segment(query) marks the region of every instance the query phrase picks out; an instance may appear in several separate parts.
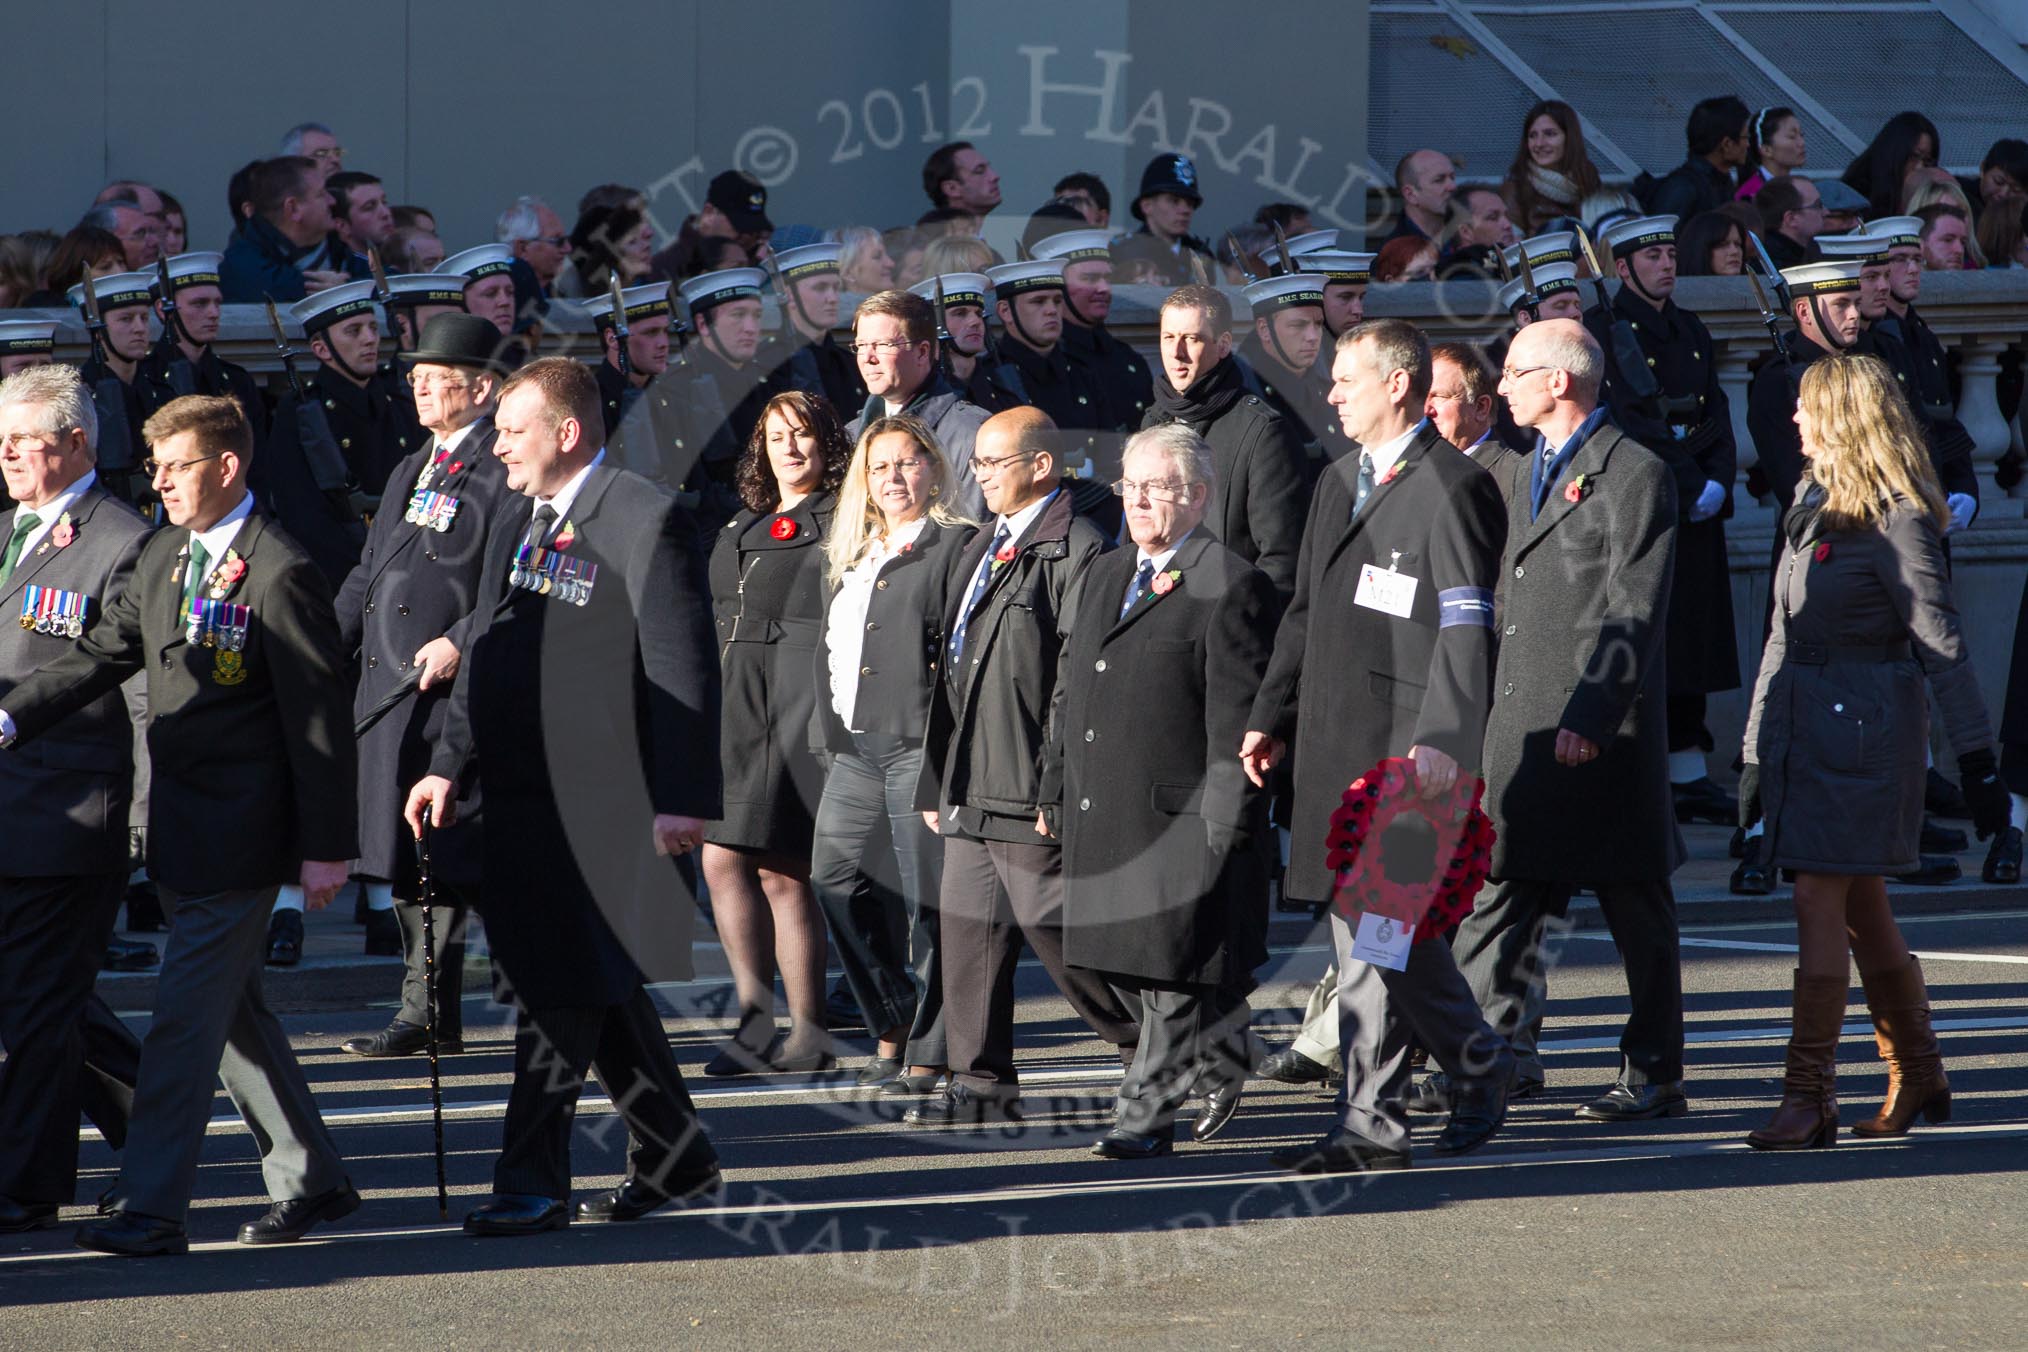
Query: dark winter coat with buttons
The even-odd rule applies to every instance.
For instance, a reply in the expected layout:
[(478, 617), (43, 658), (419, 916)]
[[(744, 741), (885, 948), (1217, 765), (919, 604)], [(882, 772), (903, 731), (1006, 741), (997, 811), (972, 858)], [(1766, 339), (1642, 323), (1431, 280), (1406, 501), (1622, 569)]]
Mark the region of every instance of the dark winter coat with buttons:
[(1992, 734), (1951, 591), (1937, 523), (1918, 507), (1898, 503), (1878, 527), (1839, 530), (1823, 520), (1810, 491), (1784, 522), (1786, 538), (1774, 579), (1776, 602), (1745, 735), (1745, 758), (1759, 765), (1766, 843), (1763, 856), (1784, 867), (1831, 874), (1896, 875), (1916, 869), (1924, 799), (1928, 711), (1925, 677), (1943, 714), (1947, 739), (1958, 755), (1992, 748)]
[[(1573, 454), (1538, 516), (1532, 514), (1531, 473), (1518, 473), (1509, 494), (1493, 702), (1485, 733), (1486, 806), (1498, 832), (1492, 877), (1582, 883), (1664, 881), (1685, 858), (1667, 775), (1665, 626), (1678, 512), (1669, 471), (1662, 460), (1608, 421), (1600, 425)], [(1572, 767), (1557, 763), (1554, 752), (1558, 730), (1567, 729), (1599, 747), (1597, 758)]]
[[(1731, 581), (1723, 522), (1733, 514), (1732, 492), (1737, 470), (1737, 452), (1727, 397), (1717, 376), (1715, 343), (1701, 319), (1668, 300), (1658, 309), (1623, 283), (1614, 297), (1610, 316), (1594, 307), (1584, 320), (1605, 353), (1607, 370), (1600, 400), (1611, 406), (1614, 423), (1662, 459), (1674, 484), (1678, 516), (1674, 571), (1667, 630), (1667, 667), (1671, 694), (1706, 694), (1739, 688), (1740, 673), (1731, 596)], [(1659, 388), (1656, 397), (1636, 399), (1614, 353), (1609, 330), (1614, 319), (1629, 323)], [(1689, 517), (1707, 483), (1717, 483), (1724, 492), (1718, 513), (1698, 522)]]
[[(488, 418), (464, 437), (442, 463), (433, 464), (434, 439), (399, 463), (381, 486), (382, 500), (358, 563), (346, 577), (335, 598), (341, 640), (358, 665), (352, 716), (357, 720), (411, 678), (415, 653), (438, 637), (448, 637), (463, 656), (469, 648), (474, 612), (504, 581), (484, 577), (489, 540), (522, 499), (506, 487), (505, 470), (492, 452), (497, 433)], [(409, 789), (428, 772), (433, 743), (440, 737), (451, 685), (448, 681), (410, 696), (359, 738), (359, 876), (398, 883), (399, 895), (413, 898), (416, 869), (412, 836), (401, 817)], [(479, 881), (478, 840), (484, 818), (476, 780), (460, 800), (457, 823), (433, 836), (432, 869), (438, 879), (464, 884)], [(418, 492), (438, 492), (457, 502), (444, 531), (405, 520), (409, 503)]]
[(1170, 982), (1205, 984), (1238, 981), (1265, 960), (1267, 849), (1265, 795), (1249, 784), (1236, 754), (1272, 647), (1279, 602), (1267, 577), (1199, 528), (1181, 543), (1155, 587), (1143, 592), (1123, 618), (1120, 612), (1138, 567), (1138, 550), (1125, 546), (1098, 559), (1088, 571), (1064, 659), (1065, 703), (1052, 740), (1053, 756), (1062, 762), (1065, 961), (1078, 966)]

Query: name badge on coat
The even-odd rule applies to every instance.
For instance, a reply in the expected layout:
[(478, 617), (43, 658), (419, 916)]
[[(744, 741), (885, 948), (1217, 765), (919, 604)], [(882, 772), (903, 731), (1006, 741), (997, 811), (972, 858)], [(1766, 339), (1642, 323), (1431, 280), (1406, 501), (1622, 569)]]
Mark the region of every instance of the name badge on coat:
[(1411, 618), (1418, 582), (1415, 577), (1398, 572), (1395, 568), (1381, 569), (1369, 563), (1362, 566), (1354, 599), (1355, 604), (1400, 618)]

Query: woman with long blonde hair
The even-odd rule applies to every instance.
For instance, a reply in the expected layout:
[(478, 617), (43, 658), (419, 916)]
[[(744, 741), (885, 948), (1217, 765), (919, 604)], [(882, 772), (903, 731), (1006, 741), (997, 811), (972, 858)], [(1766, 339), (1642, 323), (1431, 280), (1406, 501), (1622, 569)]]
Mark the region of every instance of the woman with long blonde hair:
[(1949, 513), (1915, 423), (1890, 370), (1874, 356), (1836, 353), (1813, 364), (1803, 378), (1796, 418), (1806, 462), (1801, 495), (1783, 523), (1785, 542), (1774, 576), (1773, 620), (1745, 733), (1742, 821), (1756, 810), (1764, 823), (1763, 859), (1794, 872), (1799, 955), (1782, 1103), (1769, 1123), (1747, 1138), (1756, 1149), (1798, 1149), (1832, 1145), (1836, 1140), (1835, 1056), (1849, 989), (1848, 955), (1856, 961), (1889, 1078), (1887, 1103), (1853, 1132), (1867, 1137), (1903, 1135), (1918, 1115), (1936, 1123), (1949, 1118), (1950, 1099), (1920, 965), (1910, 953), (1891, 912), (1883, 879), (1915, 869), (1923, 808), (1929, 689), (1936, 695), (1981, 840), (2008, 826), (2009, 802), (1996, 770), (1994, 739), (1956, 611), (1941, 545)]
[[(889, 415), (866, 424), (840, 486), (834, 529), (827, 541), (825, 607), (816, 656), (817, 707), (811, 724), (811, 741), (829, 760), (817, 816), (810, 879), (831, 931), (847, 982), (879, 1046), (857, 1082), (893, 1095), (933, 1092), (946, 1066), (937, 901), (942, 864), (941, 841), (915, 808), (930, 694), (938, 674), (952, 567), (975, 527), (952, 509), (952, 469), (928, 426), (914, 417)], [(899, 878), (900, 903), (853, 904), (862, 875)], [(884, 823), (892, 852), (892, 871), (867, 856)]]

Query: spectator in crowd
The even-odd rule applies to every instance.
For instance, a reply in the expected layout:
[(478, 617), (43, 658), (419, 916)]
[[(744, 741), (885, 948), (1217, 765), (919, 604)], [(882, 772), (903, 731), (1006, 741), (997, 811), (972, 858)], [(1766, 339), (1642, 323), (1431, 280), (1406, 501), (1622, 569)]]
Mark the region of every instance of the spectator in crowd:
[(1052, 190), (1055, 199), (1076, 208), (1092, 227), (1104, 228), (1110, 225), (1110, 193), (1104, 181), (1095, 174), (1079, 171), (1067, 175), (1058, 181)]
[[(1824, 226), (1820, 234), (1850, 234), (1860, 227), (1868, 211), (1868, 200), (1840, 178), (1829, 178), (1817, 182), (1824, 209)], [(1953, 195), (1957, 193), (1955, 181), (1951, 180), (1948, 186)]]
[(424, 207), (415, 205), (397, 205), (391, 208), (394, 226), (398, 229), (418, 229), (433, 236), (438, 233), (437, 223), (433, 212)]
[(343, 169), (343, 162), (346, 151), (335, 134), (329, 127), (317, 122), (304, 122), (289, 129), (280, 140), (278, 154), (285, 157), (305, 157), (314, 161), (318, 169), (326, 178)]
[(1292, 238), (1310, 232), (1313, 227), (1309, 209), (1299, 204), (1282, 201), (1268, 202), (1257, 208), (1252, 219), (1254, 225), (1265, 227), (1271, 232), (1276, 226), (1280, 227), (1285, 236)]
[(188, 246), (187, 212), (178, 199), (166, 192), (160, 192), (163, 205), (164, 237), (164, 256), (172, 256), (186, 251)]
[(1732, 174), (1745, 162), (1750, 146), (1750, 111), (1737, 96), (1726, 95), (1701, 101), (1693, 107), (1686, 128), (1687, 159), (1657, 183), (1643, 201), (1650, 214), (1675, 215), (1681, 220), (1716, 208), (1734, 197), (1737, 187)]
[(227, 186), (228, 210), (231, 232), (236, 235), (253, 216), (253, 183), (255, 175), (267, 161), (253, 160), (243, 165), (232, 173)]
[(837, 241), (845, 247), (840, 260), (840, 275), (844, 291), (855, 294), (867, 295), (894, 288), (896, 264), (886, 249), (882, 234), (871, 226), (845, 226), (837, 232)]
[(434, 270), (447, 256), (444, 245), (435, 234), (414, 226), (398, 228), (392, 233), (384, 264), (390, 272), (425, 273)]
[(1916, 213), (1923, 224), (1921, 239), (1921, 257), (1925, 269), (1956, 271), (1966, 268), (1966, 252), (1969, 239), (1969, 223), (1962, 209), (1951, 203), (1935, 203)]
[(1870, 143), (1848, 166), (1841, 177), (1843, 182), (1868, 199), (1867, 217), (1890, 216), (1902, 211), (1902, 186), (1910, 173), (1939, 165), (1942, 145), (1934, 123), (1920, 112), (1908, 111), (1895, 114), (1881, 128)]
[(1957, 252), (1961, 260), (1955, 266), (1972, 269), (1982, 269), (1987, 263), (1974, 235), (1974, 216), (1959, 187), (1953, 182), (1947, 185), (1934, 183), (1926, 185), (1911, 196), (1906, 214), (1926, 219), (1932, 207), (1949, 206), (1961, 220), (1961, 228), (1945, 232), (1956, 237)]
[(1453, 200), (1456, 205), (1447, 239), (1443, 243), (1441, 275), (1475, 272), (1490, 277), (1498, 273), (1494, 258), (1503, 247), (1514, 242), (1518, 237), (1506, 200), (1498, 190), (1486, 185), (1472, 185), (1456, 190)]
[(2002, 200), (1992, 204), (1979, 216), (1975, 235), (1980, 251), (1986, 258), (1986, 268), (2028, 267), (2028, 234), (2024, 234), (2023, 206), (2028, 204), (2018, 200)]
[(599, 295), (607, 292), (610, 280), (616, 273), (623, 288), (646, 279), (654, 258), (652, 225), (643, 209), (625, 203), (609, 206), (595, 205), (579, 217), (569, 236), (570, 260), (584, 295)]
[(1395, 185), (1401, 199), (1401, 214), (1386, 241), (1405, 237), (1433, 241), (1440, 236), (1448, 218), (1451, 199), (1456, 187), (1456, 167), (1450, 156), (1438, 150), (1418, 149), (1402, 157), (1395, 168)]
[[(767, 188), (751, 175), (729, 169), (715, 176), (708, 185), (705, 203), (694, 214), (684, 219), (673, 242), (653, 257), (652, 268), (656, 275), (678, 281), (727, 267), (752, 265), (774, 228), (767, 214)], [(717, 241), (731, 241), (741, 246), (742, 256), (735, 262), (725, 261), (725, 255), (714, 248)], [(588, 208), (580, 202), (580, 215)]]
[(956, 272), (984, 273), (988, 267), (997, 266), (1003, 261), (995, 250), (983, 240), (959, 237), (932, 240), (924, 249), (921, 262), (927, 276)]
[[(928, 425), (913, 417), (882, 417), (867, 423), (840, 488), (835, 530), (826, 541), (824, 612), (816, 663), (819, 689), (810, 737), (830, 757), (815, 826), (812, 884), (830, 927), (848, 985), (879, 1045), (856, 1082), (898, 1096), (932, 1092), (945, 1068), (942, 975), (937, 918), (943, 842), (913, 807), (922, 768), (923, 742), (954, 561), (975, 532), (953, 509), (955, 489), (951, 468)], [(890, 850), (902, 905), (883, 904), (872, 912), (854, 903), (869, 850)]]
[(2028, 141), (2015, 138), (2002, 138), (1994, 143), (1982, 161), (1980, 172), (1976, 179), (1958, 180), (1976, 216), (1987, 204), (1995, 201), (2028, 197)]
[[(738, 468), (743, 508), (720, 532), (710, 555), (709, 577), (724, 677), (720, 764), (724, 775), (723, 816), (707, 825), (701, 863), (741, 1008), (733, 1041), (703, 1069), (710, 1076), (823, 1069), (833, 1062), (824, 1019), (825, 927), (810, 882), (815, 814), (823, 787), (823, 768), (809, 745), (816, 700), (816, 651), (822, 619), (824, 543), (832, 535), (836, 493), (851, 454), (837, 415), (823, 398), (791, 390), (768, 400)], [(785, 1037), (775, 1030), (773, 987), (779, 969), (793, 1021)]]
[[(59, 244), (59, 238), (52, 232), (41, 229), (0, 237), (0, 309), (22, 308), (35, 303), (32, 299), (43, 286), (43, 279)], [(52, 298), (50, 304), (62, 304), (58, 296)]]
[(907, 290), (928, 275), (924, 258), (927, 245), (933, 241), (914, 227), (904, 226), (885, 231), (882, 236), (883, 247), (894, 264), (894, 288)]
[(1580, 120), (1572, 106), (1559, 100), (1544, 100), (1534, 105), (1524, 119), (1522, 139), (1501, 189), (1517, 228), (1527, 236), (1542, 232), (1557, 217), (1581, 216), (1583, 204), (1601, 190), (1601, 177), (1586, 152)]
[(1806, 165), (1807, 153), (1805, 133), (1799, 118), (1792, 109), (1784, 106), (1761, 107), (1753, 116), (1748, 127), (1748, 146), (1741, 183), (1735, 195), (1739, 200), (1750, 200), (1773, 179), (1799, 172)]
[(64, 235), (48, 257), (39, 289), (22, 303), (32, 306), (62, 305), (69, 289), (88, 278), (108, 275), (126, 270), (125, 251), (118, 238), (103, 229), (80, 225)]
[(162, 255), (162, 230), (157, 220), (146, 213), (138, 201), (127, 197), (98, 203), (89, 208), (81, 219), (79, 224), (108, 232), (120, 242), (127, 270), (141, 270), (152, 266)]
[(1796, 174), (1769, 183), (1752, 200), (1759, 213), (1762, 241), (1776, 267), (1783, 268), (1811, 261), (1817, 256), (1814, 241), (1817, 235), (1824, 232), (1824, 208), (1820, 191), (1812, 179)]
[(1745, 232), (1738, 219), (1729, 213), (1720, 210), (1702, 213), (1678, 229), (1676, 243), (1679, 274), (1685, 276), (1739, 276), (1744, 270)]
[(324, 183), (331, 198), (333, 228), (341, 243), (347, 272), (355, 279), (364, 280), (370, 277), (367, 253), (369, 247), (384, 250), (394, 230), (393, 217), (382, 181), (374, 175), (356, 171), (339, 171), (330, 175)]
[(939, 147), (925, 161), (922, 173), (923, 189), (933, 208), (958, 210), (982, 218), (1001, 204), (1000, 179), (984, 156), (969, 141), (955, 141)]
[(254, 303), (270, 297), (278, 302), (301, 300), (306, 294), (345, 282), (346, 274), (319, 263), (328, 263), (328, 244), (333, 222), (330, 198), (324, 188), (324, 177), (316, 162), (306, 157), (282, 157), (265, 162), (253, 173), (251, 199), (255, 214), (228, 243), (220, 269), (225, 303)]
[(1410, 236), (1399, 236), (1389, 240), (1375, 257), (1372, 270), (1372, 281), (1377, 284), (1410, 281), (1428, 281), (1434, 278), (1437, 261), (1437, 246), (1431, 241)]
[(949, 236), (980, 237), (983, 219), (975, 213), (956, 207), (931, 208), (916, 219), (915, 228), (925, 240)]
[(549, 205), (539, 197), (522, 196), (496, 220), (496, 241), (509, 245), (518, 264), (527, 269), (544, 295), (548, 294), (567, 258), (570, 242), (559, 217)]

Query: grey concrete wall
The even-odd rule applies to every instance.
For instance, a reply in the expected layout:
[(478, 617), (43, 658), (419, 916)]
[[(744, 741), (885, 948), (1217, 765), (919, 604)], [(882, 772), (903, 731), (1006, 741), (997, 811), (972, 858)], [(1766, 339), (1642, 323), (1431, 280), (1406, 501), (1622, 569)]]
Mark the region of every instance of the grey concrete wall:
[(353, 0), (345, 6), (252, 6), (227, 0), (149, 6), (138, 0), (73, 0), (18, 8), (9, 21), (9, 101), (17, 134), (0, 143), (0, 231), (68, 226), (105, 180), (130, 176), (162, 184), (190, 209), (193, 247), (220, 247), (229, 227), (223, 189), (234, 168), (275, 151), (282, 130), (304, 119), (331, 124), (347, 148), (346, 166), (382, 175), (394, 200), (432, 207), (452, 250), (491, 238), (493, 216), (523, 191), (547, 196), (570, 222), (580, 192), (606, 180), (649, 189), (659, 222), (670, 232), (701, 198), (709, 176), (736, 160), (770, 182), (775, 222), (902, 224), (926, 209), (918, 174), (928, 150), (954, 135), (974, 140), (1003, 173), (1003, 240), (1064, 171), (1089, 168), (1111, 183), (1121, 224), (1141, 167), (1156, 152), (1182, 148), (1198, 159), (1208, 200), (1202, 224), (1221, 231), (1271, 196), (1314, 201), (1322, 214), (1357, 217), (1358, 191), (1344, 191), (1347, 165), (1365, 160), (1367, 0), (1320, 5), (1261, 0), (1242, 15), (1209, 0), (1033, 0), (1018, 7), (978, 3), (841, 3), (836, 0), (604, 0), (584, 7), (519, 0)]

